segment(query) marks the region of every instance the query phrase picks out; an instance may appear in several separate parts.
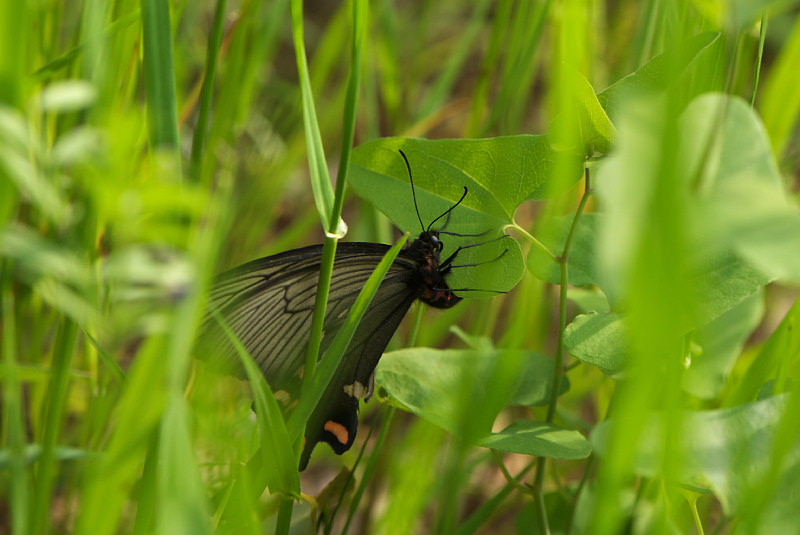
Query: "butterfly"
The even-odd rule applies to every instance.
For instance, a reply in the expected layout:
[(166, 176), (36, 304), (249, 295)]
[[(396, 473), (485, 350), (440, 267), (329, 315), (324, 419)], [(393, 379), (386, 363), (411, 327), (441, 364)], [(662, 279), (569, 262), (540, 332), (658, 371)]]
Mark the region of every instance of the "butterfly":
[[(237, 352), (229, 336), (221, 327), (216, 315), (221, 314), (227, 324), (264, 373), (277, 398), (290, 407), (300, 391), (305, 353), (314, 307), (323, 249), (323, 245), (312, 245), (252, 261), (219, 275), (210, 292), (209, 309), (216, 312), (205, 317), (198, 344), (213, 366), (239, 370)], [(306, 425), (305, 442), (298, 468), (304, 470), (317, 443), (326, 441), (337, 455), (351, 449), (357, 432), (359, 401), (371, 396), (373, 373), (386, 347), (412, 304), (418, 300), (434, 308), (447, 309), (462, 301), (447, 284), (446, 278), (457, 265), (453, 264), (462, 246), (442, 261), (441, 256), (444, 245), (440, 238), (441, 231), (431, 230), (435, 223), (452, 212), (467, 196), (466, 186), (460, 200), (425, 227), (419, 214), (408, 157), (400, 150), (408, 169), (415, 206), (422, 230), (418, 237), (399, 253), (378, 289), (336, 371)], [(376, 243), (342, 242), (337, 247), (324, 325), (324, 334), (320, 354), (323, 354), (346, 318), (360, 291), (390, 246)]]

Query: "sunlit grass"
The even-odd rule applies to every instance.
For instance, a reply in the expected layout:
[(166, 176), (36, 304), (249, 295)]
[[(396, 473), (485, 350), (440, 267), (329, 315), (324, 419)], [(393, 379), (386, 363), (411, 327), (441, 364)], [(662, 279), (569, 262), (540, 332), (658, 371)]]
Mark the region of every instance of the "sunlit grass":
[[(282, 532), (421, 533), (798, 532), (796, 380), (800, 350), (795, 299), (800, 275), (800, 223), (796, 204), (798, 92), (793, 74), (800, 48), (795, 2), (729, 2), (437, 1), (357, 2), (98, 2), (8, 2), (0, 6), (0, 379), (0, 531), (12, 533), (225, 533)], [(374, 399), (362, 407), (357, 445), (341, 458), (320, 445), (300, 481), (300, 501), (285, 436), (271, 436), (274, 400), (263, 382), (247, 383), (215, 374), (192, 357), (212, 275), (247, 260), (326, 240), (334, 244), (340, 212), (348, 227), (347, 241), (398, 241), (382, 209), (404, 230), (419, 231), (398, 146), (410, 153), (424, 222), (432, 221), (468, 183), (471, 191), (448, 230), (507, 232), (516, 241), (503, 258), (462, 277), (483, 290), (514, 289), (491, 299), (468, 299), (449, 311), (414, 309), (388, 349), (415, 347), (459, 349), (459, 353), (398, 352), (389, 358)], [(446, 147), (403, 137), (464, 139), (515, 135), (481, 146), (456, 141)], [(297, 438), (302, 422), (289, 421), (289, 438)], [(308, 61), (294, 52), (302, 39)]]

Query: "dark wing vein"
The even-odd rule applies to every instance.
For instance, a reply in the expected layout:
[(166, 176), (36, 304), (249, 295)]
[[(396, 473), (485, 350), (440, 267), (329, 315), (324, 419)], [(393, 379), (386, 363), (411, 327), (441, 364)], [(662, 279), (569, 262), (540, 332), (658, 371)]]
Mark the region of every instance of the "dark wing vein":
[[(323, 246), (311, 246), (254, 261), (220, 275), (210, 294), (210, 310), (219, 312), (262, 370), (273, 388), (281, 388), (302, 366), (313, 311)], [(377, 293), (344, 358), (345, 380), (351, 381), (358, 369), (358, 381), (371, 374), (382, 352), (417, 293), (410, 289), (412, 277), (418, 276), (415, 261), (398, 257)], [(368, 278), (389, 247), (381, 244), (357, 243), (341, 243), (337, 250), (324, 329), (323, 350), (327, 347), (342, 323)], [(198, 346), (200, 356), (214, 365), (241, 374), (237, 353), (227, 334), (221, 329), (215, 316), (211, 314), (205, 319)]]

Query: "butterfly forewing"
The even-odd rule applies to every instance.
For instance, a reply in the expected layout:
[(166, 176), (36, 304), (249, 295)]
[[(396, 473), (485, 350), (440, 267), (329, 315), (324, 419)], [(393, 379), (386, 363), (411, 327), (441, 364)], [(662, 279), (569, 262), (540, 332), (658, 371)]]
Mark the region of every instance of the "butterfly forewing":
[[(274, 389), (279, 387), (302, 366), (307, 336), (314, 305), (322, 252), (322, 245), (315, 245), (250, 262), (223, 274), (218, 278), (210, 294), (210, 310), (218, 312), (259, 365)], [(332, 279), (324, 332), (334, 332), (343, 321), (363, 285), (389, 247), (382, 244), (343, 243), (339, 245)], [(240, 370), (234, 346), (212, 313), (205, 320), (199, 345), (201, 352), (211, 364), (230, 370)]]

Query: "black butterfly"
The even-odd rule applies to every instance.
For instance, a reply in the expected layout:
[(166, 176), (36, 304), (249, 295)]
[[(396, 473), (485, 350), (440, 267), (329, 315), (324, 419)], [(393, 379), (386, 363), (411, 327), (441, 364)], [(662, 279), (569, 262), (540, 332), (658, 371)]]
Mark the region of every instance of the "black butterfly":
[[(321, 441), (327, 442), (338, 455), (350, 450), (357, 432), (359, 400), (371, 395), (373, 372), (387, 345), (412, 303), (417, 299), (436, 308), (450, 308), (462, 300), (448, 286), (445, 279), (450, 272), (461, 247), (442, 262), (440, 257), (443, 247), (439, 231), (431, 230), (431, 226), (461, 203), (467, 194), (466, 186), (462, 198), (426, 228), (416, 211), (424, 230), (411, 244), (401, 251), (386, 275), (356, 331), (340, 364), (307, 423), (304, 448), (300, 460), (299, 470), (305, 469), (315, 445)], [(300, 390), (307, 340), (313, 312), (323, 249), (323, 245), (313, 245), (252, 261), (219, 275), (210, 293), (210, 309), (219, 312), (262, 370), (277, 396), (290, 406)], [(337, 248), (325, 320), (321, 354), (325, 351), (344, 321), (358, 294), (390, 246), (374, 243), (342, 242)], [(230, 339), (210, 313), (204, 322), (198, 346), (206, 359), (230, 369), (239, 369), (237, 353)], [(411, 176), (411, 169), (405, 154), (400, 150)]]

